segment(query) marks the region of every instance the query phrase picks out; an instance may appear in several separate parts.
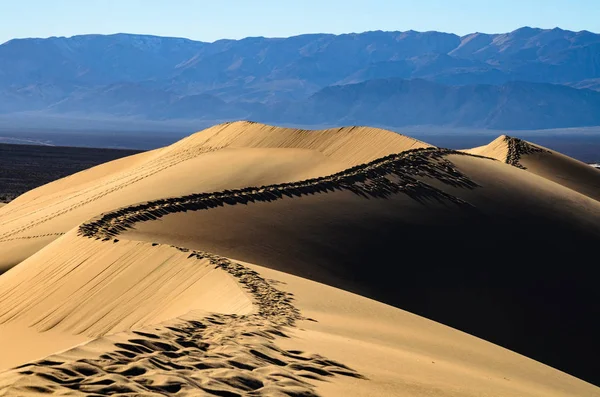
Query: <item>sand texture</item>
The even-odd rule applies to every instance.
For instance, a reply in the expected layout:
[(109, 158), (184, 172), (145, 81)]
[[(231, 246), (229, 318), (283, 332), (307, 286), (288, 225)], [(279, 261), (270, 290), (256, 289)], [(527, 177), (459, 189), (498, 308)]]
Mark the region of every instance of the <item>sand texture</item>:
[(503, 135), (485, 146), (464, 151), (468, 153), (488, 156), (526, 170), (586, 195), (596, 200), (600, 200), (600, 183), (598, 179), (598, 170), (584, 163), (549, 149), (516, 138)]
[[(560, 154), (515, 138), (502, 136), (486, 146), (462, 151), (443, 149), (385, 130), (363, 127), (310, 131), (279, 128), (250, 122), (235, 122), (212, 127), (164, 148), (113, 161), (36, 188), (0, 208), (0, 353), (0, 396), (73, 395), (176, 396), (298, 396), (379, 395), (402, 396), (600, 396), (600, 388), (578, 378), (596, 382), (594, 360), (584, 353), (597, 348), (597, 289), (585, 274), (588, 264), (583, 261), (600, 242), (600, 171)], [(568, 271), (551, 263), (568, 263)]]

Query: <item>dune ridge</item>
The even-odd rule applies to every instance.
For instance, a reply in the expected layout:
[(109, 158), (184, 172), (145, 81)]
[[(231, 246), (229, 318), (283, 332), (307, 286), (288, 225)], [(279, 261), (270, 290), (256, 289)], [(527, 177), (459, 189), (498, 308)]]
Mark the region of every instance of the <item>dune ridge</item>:
[(541, 153), (545, 152), (549, 153), (551, 152), (547, 150), (518, 138), (516, 138), (509, 136), (505, 136), (505, 140), (508, 147), (507, 154), (505, 162), (516, 167), (523, 169), (528, 169), (524, 165), (520, 163), (521, 158), (526, 155), (536, 153)]
[(530, 154), (546, 152), (551, 153), (549, 150), (530, 143), (521, 139), (506, 135), (501, 135), (493, 141), (486, 145), (477, 148), (462, 150), (466, 153), (484, 155), (498, 160), (521, 169), (527, 169), (520, 161), (522, 157)]
[(218, 125), (192, 135), (177, 142), (169, 147), (169, 151), (176, 151), (183, 147), (195, 145), (218, 147), (231, 147), (258, 148), (262, 147), (277, 148), (293, 148), (317, 151), (346, 165), (346, 168), (368, 162), (396, 152), (412, 149), (434, 147), (429, 144), (413, 138), (386, 130), (372, 127), (360, 126), (342, 127), (318, 130), (308, 130), (273, 126), (251, 121), (237, 121)]
[(464, 153), (447, 149), (427, 148), (409, 150), (395, 155), (391, 155), (360, 166), (355, 167), (330, 176), (297, 182), (269, 186), (253, 187), (216, 193), (199, 194), (150, 202), (122, 209), (106, 214), (79, 227), (79, 233), (87, 237), (110, 239), (140, 221), (155, 220), (169, 213), (210, 208), (225, 205), (243, 204), (256, 201), (271, 201), (286, 196), (291, 197), (336, 190), (348, 190), (360, 196), (384, 197), (389, 194), (402, 192), (418, 200), (426, 198), (449, 201), (462, 206), (469, 206), (468, 203), (414, 177), (418, 175), (431, 177), (451, 185), (468, 188), (472, 188), (478, 185), (459, 172), (449, 161), (441, 157), (448, 154), (469, 155)]
[[(133, 171), (125, 173), (111, 180), (110, 183), (115, 182), (115, 186), (106, 191), (94, 194), (83, 202), (79, 202), (75, 207), (85, 205), (85, 204), (99, 199), (106, 195), (117, 191), (123, 188), (171, 167), (175, 164), (196, 156), (196, 155), (218, 149), (214, 148), (203, 148), (203, 150), (195, 151), (191, 148), (183, 152), (183, 158), (178, 158), (175, 162), (170, 155), (162, 156)], [(5, 241), (12, 236), (41, 224), (47, 221), (71, 211), (74, 207), (69, 207), (64, 209), (58, 210), (44, 216), (19, 228), (12, 229), (11, 231), (0, 234), (0, 241)], [(9, 223), (38, 212), (44, 212), (43, 207), (27, 214), (12, 218), (4, 222), (0, 222), (0, 226), (4, 226)], [(67, 198), (70, 200), (78, 198), (96, 190), (96, 187), (91, 187), (76, 193)], [(60, 200), (55, 204), (62, 204), (67, 200)], [(31, 205), (25, 205), (22, 209), (29, 209)]]

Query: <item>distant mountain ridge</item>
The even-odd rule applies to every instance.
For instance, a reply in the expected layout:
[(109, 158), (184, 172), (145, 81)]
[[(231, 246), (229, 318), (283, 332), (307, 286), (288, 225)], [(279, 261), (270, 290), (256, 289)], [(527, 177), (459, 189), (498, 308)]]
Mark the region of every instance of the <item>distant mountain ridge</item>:
[[(394, 111), (394, 115), (380, 115), (379, 124), (394, 125), (424, 124), (473, 126), (487, 128), (510, 125), (514, 128), (547, 128), (595, 125), (600, 109), (595, 91), (600, 88), (600, 35), (585, 31), (575, 32), (558, 29), (545, 30), (525, 27), (506, 34), (475, 33), (461, 37), (453, 34), (436, 32), (368, 32), (356, 34), (311, 34), (285, 38), (250, 37), (240, 40), (224, 40), (208, 43), (179, 38), (124, 34), (53, 37), (46, 39), (15, 39), (0, 45), (0, 114), (26, 112), (94, 114), (147, 119), (194, 119), (217, 120), (248, 118), (271, 122), (336, 123), (346, 120), (362, 124), (373, 123), (373, 107)], [(358, 92), (369, 97), (356, 100), (351, 107), (345, 95)], [(395, 82), (388, 87), (378, 82), (387, 80)], [(394, 110), (392, 103), (402, 104), (403, 108)], [(389, 92), (404, 88), (411, 87), (407, 92)], [(350, 84), (352, 88), (338, 88)]]

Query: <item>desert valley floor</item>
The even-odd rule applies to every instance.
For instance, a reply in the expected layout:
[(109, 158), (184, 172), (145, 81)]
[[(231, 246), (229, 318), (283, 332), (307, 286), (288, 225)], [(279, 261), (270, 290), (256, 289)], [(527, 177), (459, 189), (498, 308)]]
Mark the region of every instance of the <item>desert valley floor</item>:
[(0, 207), (0, 396), (79, 395), (176, 396), (340, 396), (600, 396), (597, 363), (600, 295), (589, 258), (596, 258), (600, 237), (600, 170), (548, 149), (505, 135), (484, 146), (459, 151), (440, 148), (390, 131), (362, 126), (313, 131), (281, 128), (250, 122), (235, 122), (214, 126), (166, 147), (117, 159), (41, 186)]

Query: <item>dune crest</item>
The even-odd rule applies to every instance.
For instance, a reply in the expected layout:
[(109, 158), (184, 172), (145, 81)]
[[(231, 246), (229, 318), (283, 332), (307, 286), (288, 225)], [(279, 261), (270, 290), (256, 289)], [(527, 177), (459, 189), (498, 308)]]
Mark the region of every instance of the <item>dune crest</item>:
[(527, 168), (520, 163), (521, 158), (524, 156), (535, 153), (540, 153), (545, 151), (550, 152), (550, 151), (539, 146), (530, 143), (521, 139), (506, 135), (502, 135), (487, 145), (471, 149), (462, 150), (467, 153), (490, 157), (522, 169), (526, 169)]
[(432, 148), (434, 149), (416, 149), (385, 157), (363, 165), (354, 167), (342, 172), (324, 177), (297, 182), (193, 195), (177, 198), (158, 200), (118, 210), (81, 225), (78, 231), (86, 237), (109, 239), (128, 229), (136, 222), (156, 220), (170, 213), (213, 208), (225, 205), (244, 204), (257, 201), (270, 201), (286, 197), (292, 197), (338, 190), (348, 190), (360, 196), (384, 197), (388, 195), (401, 192), (417, 199), (423, 198), (449, 201), (459, 205), (469, 205), (468, 203), (415, 178), (415, 176), (427, 176), (457, 186), (468, 188), (476, 187), (475, 183), (464, 176), (449, 162), (443, 160), (442, 156), (449, 154), (462, 155), (462, 153), (450, 150)]

